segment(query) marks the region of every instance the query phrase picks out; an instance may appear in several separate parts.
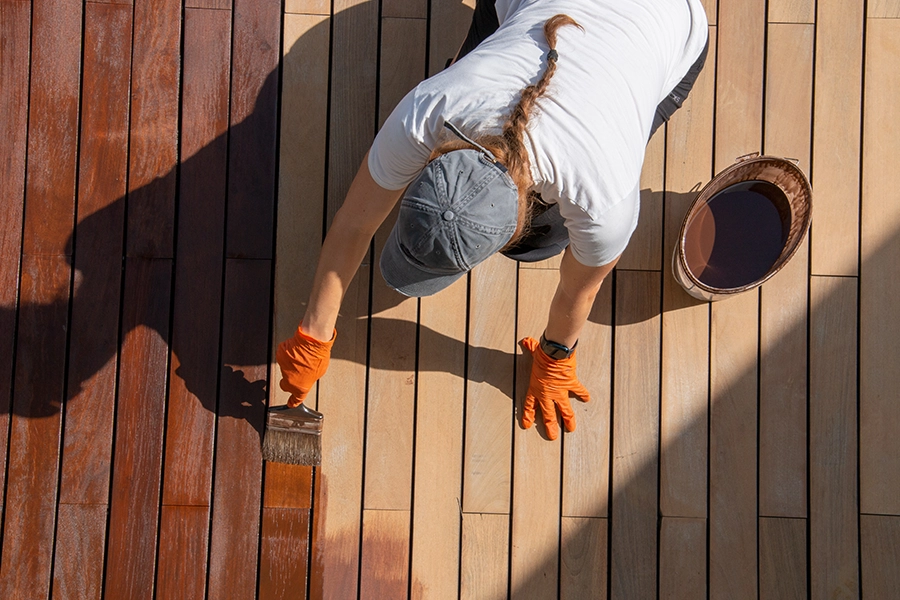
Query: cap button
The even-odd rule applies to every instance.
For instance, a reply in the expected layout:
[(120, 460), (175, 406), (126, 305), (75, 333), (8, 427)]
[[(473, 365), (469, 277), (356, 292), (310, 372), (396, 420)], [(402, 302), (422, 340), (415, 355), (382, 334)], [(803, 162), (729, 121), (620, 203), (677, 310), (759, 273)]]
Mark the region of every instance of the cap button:
[(455, 215), (450, 209), (442, 213), (442, 218), (445, 220), (449, 221), (454, 219)]

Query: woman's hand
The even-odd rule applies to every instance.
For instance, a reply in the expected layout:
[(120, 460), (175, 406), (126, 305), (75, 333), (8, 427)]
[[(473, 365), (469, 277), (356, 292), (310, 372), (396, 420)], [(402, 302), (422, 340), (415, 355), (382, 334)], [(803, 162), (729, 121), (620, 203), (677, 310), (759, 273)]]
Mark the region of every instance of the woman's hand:
[(280, 384), (281, 389), (291, 394), (287, 404), (289, 408), (297, 407), (303, 402), (309, 392), (315, 384), (325, 373), (329, 365), (331, 349), (336, 335), (336, 330), (329, 341), (321, 341), (306, 334), (299, 326), (293, 337), (280, 343), (276, 352), (276, 359), (281, 369), (282, 377)]
[(525, 399), (522, 424), (525, 429), (530, 428), (535, 420), (535, 405), (539, 404), (548, 437), (553, 441), (559, 436), (559, 430), (556, 414), (558, 408), (566, 431), (574, 431), (576, 426), (575, 417), (569, 398), (570, 392), (584, 402), (588, 402), (590, 398), (588, 391), (577, 379), (575, 352), (567, 358), (555, 360), (545, 354), (537, 340), (528, 336), (520, 343), (532, 353), (533, 361), (528, 391)]

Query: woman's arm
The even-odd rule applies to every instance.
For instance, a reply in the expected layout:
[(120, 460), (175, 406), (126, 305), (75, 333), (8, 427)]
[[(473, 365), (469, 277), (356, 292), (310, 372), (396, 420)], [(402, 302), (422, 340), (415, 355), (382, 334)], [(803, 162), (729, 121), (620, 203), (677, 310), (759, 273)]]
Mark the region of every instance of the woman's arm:
[(545, 333), (547, 339), (569, 347), (575, 344), (579, 337), (603, 280), (610, 273), (617, 262), (618, 257), (610, 263), (599, 267), (588, 267), (578, 262), (567, 247), (560, 264), (560, 280), (550, 307), (548, 322)]
[(378, 185), (369, 173), (367, 154), (353, 181), (343, 204), (338, 211), (326, 236), (321, 252), (306, 312), (301, 323), (303, 331), (312, 337), (321, 340), (329, 340), (332, 336), (340, 306), (350, 282), (355, 275), (368, 249), (372, 238), (400, 197), (403, 190), (388, 190)]

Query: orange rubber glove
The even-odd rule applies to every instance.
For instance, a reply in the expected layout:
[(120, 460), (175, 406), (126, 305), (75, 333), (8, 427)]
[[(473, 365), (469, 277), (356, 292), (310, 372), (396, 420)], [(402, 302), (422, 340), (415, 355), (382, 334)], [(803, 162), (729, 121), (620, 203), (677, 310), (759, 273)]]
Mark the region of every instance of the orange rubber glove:
[(298, 327), (295, 335), (279, 344), (276, 354), (276, 359), (281, 369), (282, 375), (280, 386), (282, 390), (289, 392), (291, 396), (288, 401), (288, 406), (293, 409), (301, 404), (318, 379), (322, 377), (328, 368), (331, 350), (336, 336), (336, 329), (330, 341), (324, 342), (311, 337), (305, 333)]
[(574, 413), (569, 400), (570, 392), (586, 403), (590, 400), (589, 392), (577, 379), (575, 353), (565, 359), (554, 360), (546, 355), (540, 347), (539, 341), (531, 337), (526, 337), (520, 343), (532, 353), (533, 360), (528, 391), (525, 400), (522, 422), (524, 428), (529, 428), (534, 424), (536, 401), (540, 406), (548, 437), (554, 441), (560, 433), (555, 412), (558, 408), (567, 431), (574, 431), (576, 426)]

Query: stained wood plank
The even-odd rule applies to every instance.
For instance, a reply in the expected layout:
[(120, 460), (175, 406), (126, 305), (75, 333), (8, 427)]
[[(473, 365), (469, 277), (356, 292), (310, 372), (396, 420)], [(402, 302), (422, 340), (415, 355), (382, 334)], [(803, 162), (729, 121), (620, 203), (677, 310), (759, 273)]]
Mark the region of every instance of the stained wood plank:
[(665, 124), (656, 133), (647, 145), (640, 181), (640, 214), (637, 227), (627, 247), (617, 265), (618, 269), (643, 270), (661, 270), (661, 251), (663, 219), (663, 194), (666, 147), (665, 142)]
[(900, 515), (900, 478), (888, 474), (900, 472), (900, 416), (896, 402), (900, 379), (896, 367), (900, 359), (900, 349), (897, 344), (900, 328), (896, 318), (900, 293), (900, 242), (900, 204), (897, 192), (900, 178), (888, 155), (900, 151), (900, 143), (893, 128), (885, 125), (900, 118), (897, 97), (900, 92), (900, 79), (895, 64), (900, 48), (900, 20), (867, 20), (863, 167), (863, 188), (860, 299), (860, 500), (862, 512)]
[(286, 508), (264, 508), (262, 522), (259, 575), (259, 598), (267, 600), (301, 600), (306, 598), (307, 567), (309, 528), (309, 510)]
[(810, 591), (813, 597), (859, 598), (858, 528), (857, 381), (857, 281), (853, 278), (813, 277), (810, 284), (811, 304), (810, 343), (810, 397), (816, 400), (809, 405), (810, 513)]
[(432, 3), (429, 25), (429, 62), (428, 72), (431, 76), (444, 69), (448, 59), (454, 58), (466, 37), (471, 22), (476, 0), (463, 0), (459, 2), (440, 2)]
[(118, 362), (120, 302), (124, 237), (128, 131), (132, 9), (126, 5), (85, 4), (84, 85), (94, 92), (82, 96), (77, 219), (76, 236), (79, 244), (73, 261), (77, 277), (71, 318), (67, 402), (60, 494), (60, 503), (108, 504), (113, 436), (113, 422)]
[(712, 309), (711, 332), (711, 387), (709, 469), (709, 592), (711, 597), (727, 596), (744, 597), (757, 594), (757, 434), (758, 422), (757, 399), (758, 295), (752, 291), (714, 304)]
[(861, 587), (865, 597), (897, 597), (900, 592), (900, 571), (896, 567), (896, 560), (900, 553), (900, 518), (893, 516), (881, 516), (862, 514), (860, 518), (860, 536), (862, 559)]
[(57, 494), (61, 424), (60, 412), (63, 406), (69, 289), (71, 270), (64, 257), (23, 255), (22, 272), (13, 399), (9, 442), (2, 561), (0, 565), (0, 597), (45, 597), (49, 594)]
[(228, 192), (226, 255), (231, 258), (272, 258), (276, 183), (275, 176), (276, 165), (277, 115), (281, 20), (279, 3), (234, 0), (233, 42), (229, 143)]
[(204, 599), (206, 590), (206, 569), (208, 549), (209, 506), (163, 506), (161, 509), (159, 538), (160, 542), (156, 597), (175, 597), (189, 599)]
[(667, 127), (665, 222), (663, 285), (661, 406), (660, 509), (662, 515), (705, 518), (707, 513), (707, 464), (709, 388), (709, 304), (690, 297), (674, 279), (670, 266), (676, 248), (683, 219), (701, 186), (711, 179), (714, 100), (715, 96), (716, 28), (710, 27), (708, 52), (706, 65), (681, 109), (674, 114)]
[(707, 520), (702, 518), (679, 518), (665, 517), (661, 520), (659, 559), (659, 598), (669, 600), (706, 597), (707, 553)]
[(814, 24), (816, 15), (816, 0), (773, 0), (768, 3), (768, 8), (767, 21), (770, 23), (791, 23)]
[(507, 543), (509, 535), (509, 516), (501, 514), (482, 514), (464, 513), (462, 531), (462, 552), (460, 586), (460, 600), (478, 600), (484, 598), (507, 598), (509, 549)]
[(181, 0), (164, 0), (159, 2), (138, 1), (134, 10), (134, 38), (132, 74), (131, 117), (129, 156), (127, 243), (127, 256), (173, 257), (176, 175), (175, 167), (178, 160), (178, 124), (180, 75), (181, 19)]
[(360, 598), (375, 600), (385, 598), (406, 598), (408, 585), (410, 512), (403, 510), (363, 510), (363, 532), (360, 583)]
[[(513, 598), (553, 597), (558, 589), (561, 486), (561, 467), (563, 427), (559, 421), (559, 439), (551, 441), (547, 438), (541, 408), (536, 406), (535, 426), (527, 431), (519, 426), (532, 368), (531, 354), (526, 350), (520, 349), (516, 359), (516, 390), (517, 424), (514, 435), (513, 462), (513, 498), (510, 574)], [(516, 330), (518, 335), (539, 338), (547, 322), (547, 308), (551, 302), (559, 280), (558, 272), (546, 270), (522, 270), (520, 274)], [(573, 435), (578, 436), (593, 433), (576, 430)]]
[(759, 571), (760, 599), (800, 599), (807, 598), (807, 519), (765, 518), (760, 517), (759, 522)]
[(284, 12), (288, 14), (319, 15), (323, 16), (330, 15), (331, 11), (331, 0), (285, 0)]
[(575, 600), (587, 598), (605, 599), (607, 590), (607, 574), (608, 520), (603, 518), (594, 518), (562, 517), (561, 522), (561, 549), (560, 596), (562, 600)]
[(657, 575), (658, 458), (659, 446), (660, 295), (661, 277), (657, 272), (617, 271), (615, 282), (615, 324), (613, 408), (613, 444), (611, 519), (610, 594), (612, 598), (643, 598), (655, 595)]
[(465, 355), (467, 282), (464, 278), (434, 296), (423, 298), (420, 303), (419, 353), (417, 391), (421, 399), (416, 408), (415, 467), (411, 561), (412, 599), (455, 597), (458, 591), (462, 518), (461, 514), (464, 400), (465, 396)]
[[(0, 55), (0, 135), (6, 143), (0, 144), (0, 198), (0, 220), (4, 225), (0, 230), (0, 331), (7, 332), (0, 341), (0, 464), (6, 465), (14, 370), (13, 359), (15, 348), (14, 336), (19, 290), (19, 277), (24, 205), (29, 88), (24, 83), (28, 80), (30, 57), (31, 12), (29, 3), (2, 3), (0, 7), (0, 21), (3, 25), (0, 35), (4, 50)], [(6, 469), (0, 469), (0, 485), (5, 489)], [(0, 499), (0, 511), (4, 505)]]
[(101, 598), (102, 593), (102, 585), (106, 526), (109, 506), (92, 504), (59, 504), (57, 516), (57, 526), (52, 591), (52, 598), (71, 599)]
[(562, 515), (576, 517), (604, 517), (608, 515), (609, 493), (610, 410), (612, 339), (612, 283), (609, 279), (601, 287), (578, 343), (578, 378), (591, 394), (591, 401), (587, 403), (573, 401), (572, 406), (579, 426), (576, 434), (566, 436), (563, 444), (562, 487)]
[(463, 512), (509, 513), (510, 509), (512, 433), (512, 393), (515, 374), (514, 366), (515, 322), (514, 306), (517, 281), (515, 263), (498, 254), (476, 267), (470, 277), (469, 353), (468, 357)]
[(184, 23), (184, 82), (182, 97), (181, 155), (187, 158), (181, 164), (178, 211), (178, 242), (174, 287), (171, 378), (168, 406), (163, 504), (208, 506), (210, 501), (218, 376), (226, 189), (228, 104), (231, 16), (227, 11), (186, 9)]
[(817, 1), (813, 132), (812, 183), (815, 194), (815, 221), (811, 234), (812, 273), (820, 275), (856, 275), (858, 271), (859, 221), (859, 176), (864, 7), (862, 2), (848, 3), (831, 0)]
[(217, 415), (215, 468), (208, 597), (213, 598), (251, 598), (255, 596), (257, 585), (257, 552), (259, 536), (262, 477), (261, 438), (264, 425), (266, 375), (268, 362), (269, 291), (271, 283), (271, 266), (269, 261), (230, 259), (226, 261), (222, 334), (222, 362), (220, 381), (220, 396)]
[(867, 0), (867, 10), (866, 14), (868, 18), (876, 18), (893, 19), (900, 18), (900, 2), (897, 0)]
[(22, 249), (23, 253), (71, 255), (74, 218), (78, 131), (78, 118), (82, 22), (81, 3), (74, 0), (53, 0), (32, 6), (32, 37), (28, 135), (28, 167), (26, 177), (26, 206)]
[(125, 280), (122, 317), (123, 339), (120, 355), (115, 443), (109, 526), (106, 577), (103, 593), (108, 597), (151, 598), (154, 585), (158, 520), (169, 349), (170, 293), (172, 274), (172, 261), (168, 259), (128, 258), (125, 263)]
[[(809, 257), (808, 243), (804, 243), (790, 263), (760, 290), (760, 307), (759, 492), (760, 514), (773, 516), (805, 517), (807, 504), (806, 481), (807, 318)], [(811, 134), (812, 76), (814, 29), (812, 25), (774, 24), (768, 26), (764, 147), (766, 154), (798, 158), (801, 169), (808, 170)]]
[(231, 9), (231, 0), (185, 0), (185, 9), (217, 9), (226, 11)]

